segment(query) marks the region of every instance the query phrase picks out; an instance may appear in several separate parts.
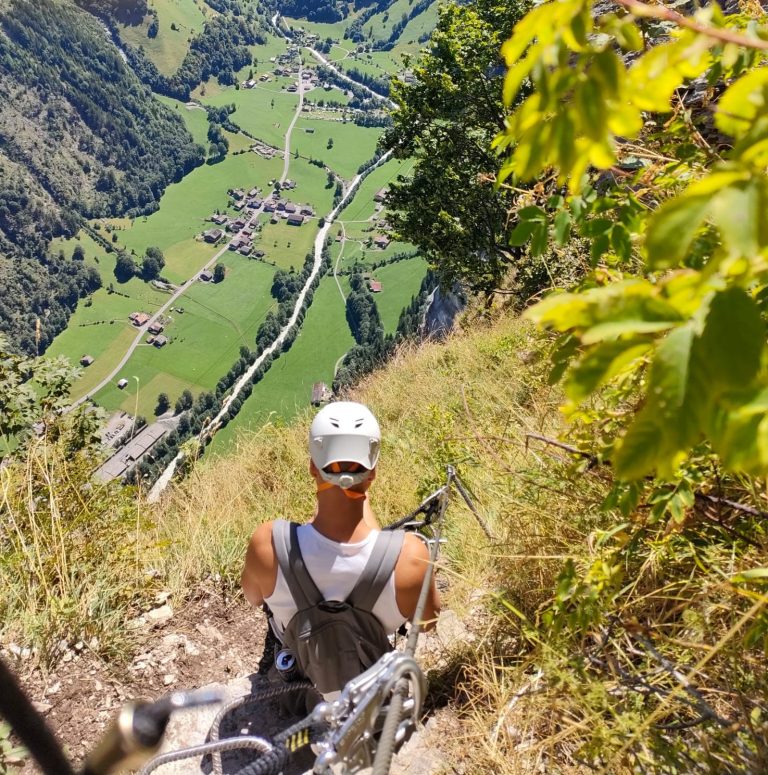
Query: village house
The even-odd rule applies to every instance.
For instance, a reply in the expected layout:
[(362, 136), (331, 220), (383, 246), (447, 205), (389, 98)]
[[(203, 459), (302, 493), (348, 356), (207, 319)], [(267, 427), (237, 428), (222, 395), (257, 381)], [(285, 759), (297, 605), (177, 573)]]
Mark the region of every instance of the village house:
[(155, 335), (160, 334), (164, 330), (164, 326), (159, 322), (155, 322), (148, 327), (148, 332)]
[(150, 315), (146, 313), (140, 312), (134, 312), (129, 315), (129, 318), (135, 327), (141, 327), (147, 323), (150, 319)]
[(237, 250), (241, 247), (242, 243), (240, 239), (236, 238), (229, 242), (228, 249), (231, 250)]
[(379, 202), (380, 203), (385, 201), (386, 196), (389, 190), (385, 187), (376, 192), (373, 198), (375, 202)]
[(373, 245), (380, 249), (385, 249), (390, 243), (390, 238), (386, 235), (382, 235), (380, 234), (373, 237)]
[(242, 189), (232, 189), (227, 192), (236, 200), (244, 199), (245, 194)]
[(282, 211), (286, 210), (286, 202), (282, 200), (281, 200), (277, 203), (276, 208), (278, 211)]
[(301, 226), (304, 222), (304, 216), (295, 213), (288, 216), (287, 221), (287, 225), (297, 226)]
[(256, 250), (253, 255), (257, 258), (262, 258), (265, 256), (265, 252), (262, 250)]
[(255, 187), (248, 192), (248, 197), (252, 198), (258, 195), (259, 191), (259, 189)]
[(209, 282), (213, 279), (213, 273), (206, 269), (200, 272), (199, 277), (200, 281)]
[(226, 215), (222, 214), (215, 214), (211, 216), (210, 220), (218, 225), (222, 225), (227, 223), (229, 219)]
[(297, 207), (294, 203), (288, 202), (287, 202), (284, 208), (287, 213), (293, 213), (297, 212)]
[(266, 201), (264, 205), (264, 212), (269, 213), (274, 213), (275, 211), (275, 206), (274, 202), (270, 201)]
[(239, 212), (243, 210), (245, 206), (245, 202), (241, 200), (241, 201), (236, 202), (233, 206), (234, 209)]
[(216, 228), (205, 231), (203, 234), (204, 241), (208, 243), (215, 243), (223, 236), (224, 232), (220, 229)]
[(330, 400), (333, 396), (332, 392), (324, 382), (315, 382), (312, 387), (311, 404), (316, 407), (321, 405), (321, 404)]
[(307, 205), (302, 205), (300, 209), (300, 213), (303, 215), (308, 216), (313, 216), (314, 212), (311, 206)]
[(382, 283), (378, 281), (374, 280), (369, 280), (369, 288), (372, 293), (378, 293), (382, 292), (383, 288)]
[(254, 79), (248, 79), (242, 83), (242, 86), (247, 89), (249, 89), (253, 88), (256, 84), (256, 83)]
[(85, 367), (89, 366), (93, 363), (95, 359), (90, 355), (86, 355), (88, 354), (82, 356), (80, 360), (80, 364)]
[(248, 256), (251, 252), (252, 250), (251, 246), (247, 244), (240, 248), (239, 253), (244, 256)]
[(155, 347), (160, 348), (166, 345), (168, 342), (167, 336), (161, 335), (156, 337), (155, 338), (153, 344)]

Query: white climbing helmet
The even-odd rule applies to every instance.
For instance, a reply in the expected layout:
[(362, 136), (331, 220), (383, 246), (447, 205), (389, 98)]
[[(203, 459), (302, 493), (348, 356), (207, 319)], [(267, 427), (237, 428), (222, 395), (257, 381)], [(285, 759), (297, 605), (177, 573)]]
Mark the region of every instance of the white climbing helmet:
[[(368, 477), (369, 471), (376, 466), (380, 450), (381, 434), (378, 423), (369, 409), (360, 403), (341, 401), (328, 404), (317, 413), (310, 428), (309, 437), (309, 445), (311, 458), (325, 481), (345, 489), (361, 483)], [(351, 462), (362, 466), (365, 470), (358, 472), (327, 471), (334, 463)]]

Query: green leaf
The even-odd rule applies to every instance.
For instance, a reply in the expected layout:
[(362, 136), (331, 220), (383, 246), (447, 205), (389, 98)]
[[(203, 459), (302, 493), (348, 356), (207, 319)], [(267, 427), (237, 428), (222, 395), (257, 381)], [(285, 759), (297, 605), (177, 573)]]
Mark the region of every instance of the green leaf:
[(569, 210), (560, 210), (554, 218), (554, 234), (556, 243), (560, 246), (565, 245), (569, 240), (571, 228), (571, 218)]
[(713, 381), (717, 387), (724, 389), (746, 388), (756, 376), (759, 370), (766, 339), (766, 329), (755, 301), (742, 288), (732, 287), (715, 295), (710, 304), (703, 333), (700, 342), (701, 354), (706, 362)]
[(768, 568), (753, 568), (739, 573), (731, 577), (731, 581), (737, 583), (755, 581), (768, 581)]
[(568, 396), (572, 401), (579, 402), (591, 395), (596, 389), (629, 368), (631, 364), (644, 356), (652, 347), (652, 343), (635, 339), (623, 339), (604, 342), (589, 350), (570, 371), (565, 389)]
[(621, 479), (628, 480), (637, 480), (651, 473), (656, 465), (661, 451), (660, 446), (660, 429), (650, 412), (642, 411), (634, 420), (625, 434), (617, 443), (612, 457), (617, 476)]
[(621, 260), (628, 261), (631, 255), (631, 241), (629, 232), (622, 224), (618, 223), (613, 226), (610, 239), (612, 249)]
[(710, 197), (706, 195), (690, 196), (686, 194), (670, 200), (660, 207), (651, 218), (648, 225), (645, 244), (650, 268), (655, 269), (667, 268), (680, 264), (685, 257), (695, 236), (704, 223), (710, 203)]
[(593, 326), (586, 330), (582, 336), (581, 340), (584, 345), (592, 344), (629, 334), (640, 334), (657, 333), (671, 328), (678, 324), (680, 320), (649, 320), (632, 317), (610, 321)]
[(541, 208), (537, 206), (528, 206), (518, 210), (516, 214), (520, 221), (546, 222), (547, 218), (546, 212)]
[(530, 239), (534, 231), (537, 227), (537, 223), (530, 221), (521, 221), (515, 228), (510, 235), (509, 240), (509, 245), (516, 247), (526, 244)]
[(716, 126), (720, 131), (735, 137), (743, 136), (747, 132), (757, 116), (765, 113), (768, 102), (768, 68), (760, 67), (753, 70), (742, 77), (730, 86), (719, 100), (715, 117)]
[(768, 243), (768, 236), (766, 224), (766, 216), (768, 205), (764, 183), (756, 180), (750, 180), (725, 187), (712, 199), (711, 208), (712, 219), (720, 232), (726, 249), (730, 255), (753, 259)]
[(547, 222), (542, 223), (538, 223), (535, 225), (535, 229), (532, 235), (531, 246), (531, 254), (536, 257), (544, 254), (548, 246), (548, 231)]

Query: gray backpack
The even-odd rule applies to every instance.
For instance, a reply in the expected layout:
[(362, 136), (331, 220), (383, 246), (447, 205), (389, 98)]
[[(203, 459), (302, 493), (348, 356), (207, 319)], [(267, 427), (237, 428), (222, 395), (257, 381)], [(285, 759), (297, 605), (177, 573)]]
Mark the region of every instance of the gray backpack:
[(297, 524), (279, 520), (273, 524), (273, 541), (278, 562), (298, 610), (283, 632), (283, 645), (292, 651), (302, 672), (312, 681), (319, 692), (326, 693), (340, 690), (350, 680), (358, 676), (392, 648), (382, 624), (371, 612), (396, 565), (404, 539), (404, 531), (381, 531), (359, 580), (345, 601), (326, 601), (307, 571), (298, 543)]

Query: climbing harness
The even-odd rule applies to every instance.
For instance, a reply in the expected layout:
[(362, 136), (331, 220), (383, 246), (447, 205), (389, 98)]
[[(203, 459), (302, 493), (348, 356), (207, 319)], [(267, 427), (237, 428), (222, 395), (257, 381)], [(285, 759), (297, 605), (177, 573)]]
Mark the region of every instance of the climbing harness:
[[(241, 749), (253, 752), (256, 758), (236, 775), (280, 775), (292, 753), (312, 743), (316, 756), (313, 775), (352, 775), (372, 766), (372, 775), (388, 775), (393, 756), (416, 729), (422, 713), (427, 681), (414, 656), (422, 626), (422, 620), (440, 547), (444, 522), (452, 488), (458, 492), (490, 541), (494, 539), (453, 467), (448, 465), (445, 484), (426, 498), (415, 510), (384, 530), (401, 529), (417, 532), (429, 546), (429, 562), (404, 648), (385, 653), (373, 666), (346, 684), (336, 700), (319, 703), (307, 717), (269, 739), (251, 735), (220, 739), (222, 722), (231, 711), (294, 692), (314, 689), (310, 681), (285, 681), (225, 704), (217, 714), (210, 729), (209, 742), (156, 756), (145, 764), (139, 775), (149, 775), (164, 765), (185, 759), (211, 755), (213, 775), (223, 775), (221, 753)], [(103, 775), (130, 766), (139, 766), (157, 752), (172, 711), (222, 701), (216, 691), (202, 690), (194, 692), (175, 692), (154, 703), (132, 703), (124, 707), (78, 775)], [(0, 659), (0, 710), (30, 751), (45, 775), (71, 775), (75, 773), (41, 715), (37, 712)], [(260, 665), (259, 673), (266, 664), (266, 654)]]

